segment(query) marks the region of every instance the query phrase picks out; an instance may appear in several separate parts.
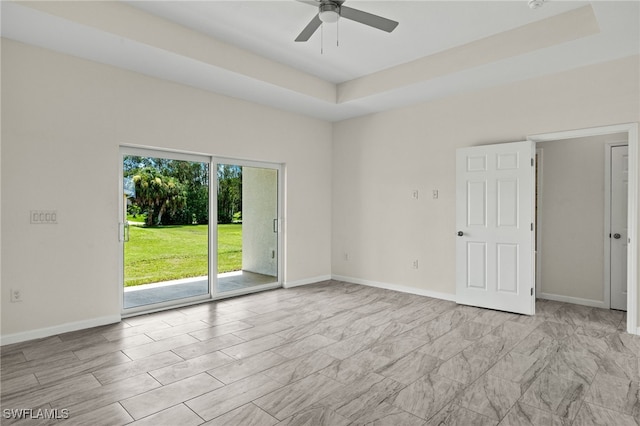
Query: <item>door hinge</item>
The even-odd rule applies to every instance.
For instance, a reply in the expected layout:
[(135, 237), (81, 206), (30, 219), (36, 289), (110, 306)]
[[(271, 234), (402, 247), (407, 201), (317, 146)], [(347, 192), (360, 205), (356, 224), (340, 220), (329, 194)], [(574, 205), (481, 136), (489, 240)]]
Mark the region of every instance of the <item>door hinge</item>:
[(535, 224), (531, 223), (531, 231), (535, 230), (534, 229), (534, 225)]
[(534, 164), (534, 158), (531, 158), (531, 165), (533, 168)]
[(532, 287), (530, 290), (531, 296), (535, 295), (534, 294), (534, 290)]

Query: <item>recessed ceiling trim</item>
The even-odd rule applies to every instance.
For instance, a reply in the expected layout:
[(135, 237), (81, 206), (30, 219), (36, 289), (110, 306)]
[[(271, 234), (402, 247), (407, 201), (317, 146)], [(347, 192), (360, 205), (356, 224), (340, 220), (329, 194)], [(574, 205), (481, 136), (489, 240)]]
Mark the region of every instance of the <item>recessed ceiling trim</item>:
[[(332, 103), (336, 103), (336, 88), (335, 84), (210, 37), (159, 17), (147, 13), (117, 1), (65, 1), (23, 2), (3, 1), (3, 25), (10, 25), (14, 20), (13, 16), (18, 14), (25, 19), (30, 19), (29, 14), (47, 14), (67, 21), (69, 25), (81, 25), (90, 29), (119, 37), (126, 40), (160, 49), (239, 74), (298, 93)], [(47, 29), (29, 26), (22, 31), (44, 31)]]
[(550, 47), (599, 33), (600, 29), (592, 7), (588, 5), (539, 21), (535, 22), (435, 54), (362, 77), (338, 85), (338, 103), (344, 103), (426, 81), (472, 68)]
[[(542, 34), (541, 40), (525, 25), (510, 27), (522, 41), (490, 50), (506, 38), (501, 32), (426, 57), (376, 73), (352, 81), (358, 91), (349, 101), (336, 102), (337, 85), (303, 71), (295, 70), (290, 63), (261, 57), (259, 53), (235, 46), (229, 40), (221, 41), (206, 33), (200, 25), (192, 29), (194, 16), (176, 23), (169, 21), (171, 14), (159, 16), (150, 13), (158, 8), (177, 13), (186, 9), (190, 14), (211, 11), (207, 6), (218, 2), (175, 2), (149, 1), (149, 12), (119, 2), (47, 2), (41, 3), (2, 1), (2, 37), (69, 55), (105, 64), (226, 96), (328, 121), (337, 121), (438, 99), (627, 57), (636, 61), (640, 52), (640, 2), (596, 2), (573, 15), (575, 22), (563, 15), (553, 15), (568, 26), (558, 25), (557, 20), (534, 21), (534, 25)], [(314, 68), (323, 70), (339, 68), (342, 63), (347, 71), (359, 63), (361, 56), (329, 57), (336, 52), (314, 58)], [(246, 25), (245, 17), (265, 11), (252, 1), (228, 2), (233, 8), (223, 10)], [(281, 10), (297, 13), (297, 1), (285, 1)], [(439, 12), (451, 17), (451, 3), (431, 2), (442, 8)], [(250, 20), (251, 27), (262, 34), (270, 29), (259, 26), (263, 20)], [(398, 2), (397, 10), (405, 9), (405, 17), (412, 3), (421, 4), (426, 2)], [(484, 51), (477, 52), (469, 48), (477, 42)], [(435, 61), (438, 55), (447, 56), (449, 61)], [(212, 17), (206, 15), (201, 23), (206, 24)], [(362, 57), (371, 59), (369, 53), (363, 51)], [(291, 56), (304, 56), (295, 50)], [(456, 32), (454, 20), (450, 31)], [(487, 2), (491, 11), (495, 3)], [(373, 69), (370, 63), (362, 69)], [(557, 42), (561, 35), (566, 42)], [(321, 61), (328, 59), (323, 69)], [(268, 71), (264, 74), (260, 64)], [(440, 29), (444, 36), (450, 34)]]

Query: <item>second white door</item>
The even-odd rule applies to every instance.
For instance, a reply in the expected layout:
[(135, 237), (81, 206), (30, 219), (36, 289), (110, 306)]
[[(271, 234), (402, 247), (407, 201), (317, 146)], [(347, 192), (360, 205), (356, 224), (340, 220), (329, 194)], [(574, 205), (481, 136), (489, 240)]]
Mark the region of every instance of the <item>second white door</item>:
[(611, 308), (627, 311), (627, 215), (628, 181), (628, 146), (611, 146), (611, 199), (610, 254)]
[(457, 303), (531, 315), (535, 314), (534, 275), (534, 249), (533, 210), (534, 172), (533, 161), (535, 150), (533, 142), (527, 141), (458, 149), (456, 161), (456, 222), (457, 227), (456, 260), (456, 299)]

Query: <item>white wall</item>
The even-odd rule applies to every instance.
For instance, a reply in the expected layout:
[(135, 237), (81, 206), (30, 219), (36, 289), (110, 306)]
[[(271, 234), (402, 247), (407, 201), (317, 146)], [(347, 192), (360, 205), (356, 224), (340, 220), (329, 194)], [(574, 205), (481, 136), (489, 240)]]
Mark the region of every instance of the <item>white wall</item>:
[[(357, 280), (405, 286), (418, 293), (443, 293), (452, 297), (455, 290), (455, 150), (460, 147), (523, 140), (528, 135), (640, 121), (639, 56), (610, 62), (391, 111), (343, 121), (335, 125), (333, 149), (333, 237), (332, 270), (334, 275)], [(430, 192), (434, 189), (439, 190), (439, 199), (433, 199)], [(412, 259), (419, 259), (419, 269), (412, 269)], [(419, 200), (412, 199), (413, 189), (419, 189)], [(349, 252), (349, 260), (345, 260), (344, 252)]]
[[(118, 241), (118, 148), (120, 144), (134, 144), (286, 164), (286, 193), (285, 228), (287, 232), (285, 281), (293, 282), (330, 276), (331, 182), (331, 123), (276, 110), (2, 39), (2, 273), (1, 330), (3, 338), (21, 333), (54, 329), (65, 324), (84, 325), (114, 318), (120, 314), (118, 295), (120, 247)], [(29, 225), (29, 211), (36, 209), (58, 209), (58, 225)], [(24, 302), (8, 303), (9, 288), (22, 289)]]
[[(345, 121), (334, 124), (283, 112), (2, 39), (2, 111), (1, 196), (2, 270), (1, 331), (3, 337), (71, 324), (81, 325), (119, 315), (118, 286), (118, 145), (135, 144), (224, 156), (286, 163), (285, 228), (287, 232), (285, 278), (290, 284), (333, 275), (404, 286), (414, 291), (453, 295), (455, 286), (455, 195), (454, 150), (459, 147), (525, 139), (525, 135), (640, 121), (639, 56)], [(29, 225), (28, 211), (35, 209), (58, 209), (58, 225)], [(17, 286), (23, 292), (24, 302), (9, 303), (8, 290)], [(439, 199), (431, 199), (431, 189), (439, 189)], [(412, 269), (412, 260), (419, 259), (419, 270)], [(420, 191), (417, 201), (411, 197), (415, 189)]]
[(603, 237), (605, 230), (604, 218), (605, 192), (605, 143), (610, 142), (627, 142), (627, 134), (618, 134), (538, 143), (536, 147), (542, 151), (539, 157), (541, 173), (541, 188), (539, 208), (540, 223), (538, 229), (541, 239), (540, 253), (541, 273), (539, 277), (542, 293), (547, 296), (557, 296), (581, 299), (588, 303), (604, 303), (604, 242)]

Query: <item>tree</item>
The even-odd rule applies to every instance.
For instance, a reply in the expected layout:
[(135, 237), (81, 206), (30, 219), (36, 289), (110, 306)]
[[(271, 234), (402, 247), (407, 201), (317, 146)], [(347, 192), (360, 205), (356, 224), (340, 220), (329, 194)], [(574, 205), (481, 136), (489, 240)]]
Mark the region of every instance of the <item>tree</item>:
[(242, 168), (239, 166), (219, 164), (217, 172), (218, 176), (218, 223), (232, 223), (235, 213), (241, 211), (242, 207)]
[[(162, 182), (169, 182), (171, 178), (181, 184), (186, 196), (186, 200), (182, 206), (174, 209), (168, 206), (161, 212), (160, 219), (161, 224), (207, 224), (209, 220), (209, 164), (205, 163), (149, 157), (133, 156), (125, 156), (123, 163), (124, 177), (133, 179), (134, 176), (148, 174), (148, 170), (143, 173), (143, 169), (154, 169), (162, 178)], [(142, 207), (134, 198), (130, 211), (147, 212), (149, 203), (145, 203)], [(157, 211), (153, 211), (153, 220), (157, 224)]]
[(177, 179), (185, 185), (187, 201), (185, 207), (172, 216), (171, 220), (176, 223), (185, 224), (197, 223), (202, 224), (208, 223), (209, 217), (209, 165), (205, 163), (196, 162), (174, 161), (170, 175)]
[(136, 191), (134, 203), (147, 213), (146, 225), (151, 226), (155, 224), (162, 224), (162, 218), (164, 213), (168, 212), (172, 214), (183, 208), (186, 204), (187, 199), (185, 186), (175, 178), (161, 174), (156, 168), (147, 166), (139, 170), (133, 177)]

